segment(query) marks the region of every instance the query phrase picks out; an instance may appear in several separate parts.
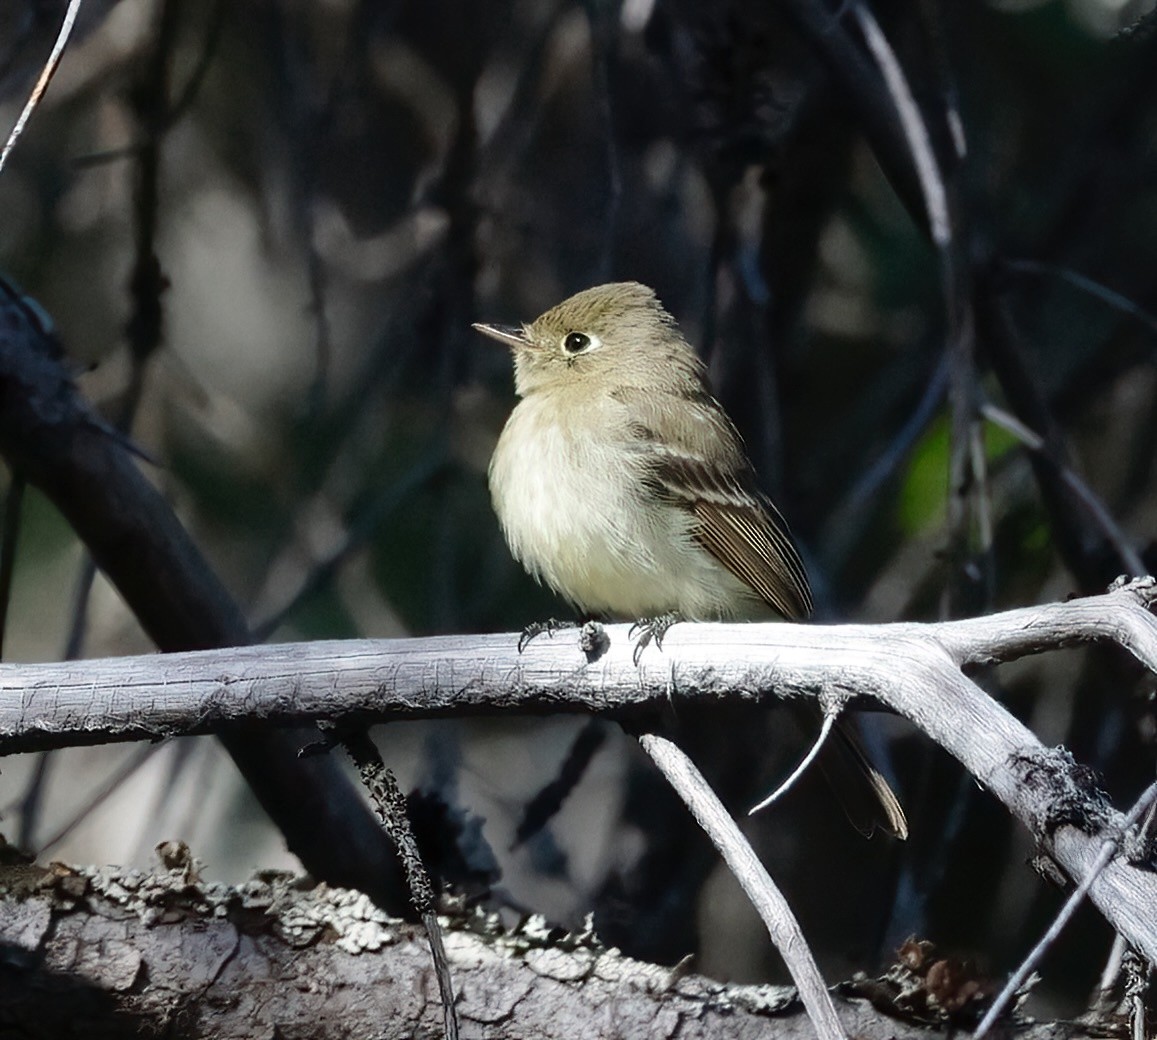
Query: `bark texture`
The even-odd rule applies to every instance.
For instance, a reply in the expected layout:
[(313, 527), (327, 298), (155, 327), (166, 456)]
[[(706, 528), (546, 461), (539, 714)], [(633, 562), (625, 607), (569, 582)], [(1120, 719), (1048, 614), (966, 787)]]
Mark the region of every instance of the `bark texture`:
[[(308, 884), (285, 874), (263, 875), (238, 888), (202, 883), (187, 859), (171, 869), (152, 875), (108, 869), (7, 867), (0, 875), (0, 1021), (3, 1034), (33, 1039), (73, 1034), (80, 1022), (90, 1040), (158, 1036), (177, 1037), (395, 1040), (442, 1036), (442, 1019), (428, 947), (419, 928), (380, 913), (361, 893)], [(457, 1003), (463, 1036), (487, 1040), (600, 1040), (618, 1037), (663, 1037), (791, 1040), (815, 1035), (790, 986), (726, 986), (683, 970), (643, 964), (599, 946), (593, 935), (565, 935), (534, 918), (505, 934), (491, 916), (448, 918), (446, 944), (458, 991)], [(842, 1022), (850, 1034), (866, 1038), (929, 1037), (928, 1027), (884, 1015), (864, 999), (837, 1001)], [(1017, 1033), (1027, 1040), (1086, 1036), (1081, 1027), (1037, 1027)]]

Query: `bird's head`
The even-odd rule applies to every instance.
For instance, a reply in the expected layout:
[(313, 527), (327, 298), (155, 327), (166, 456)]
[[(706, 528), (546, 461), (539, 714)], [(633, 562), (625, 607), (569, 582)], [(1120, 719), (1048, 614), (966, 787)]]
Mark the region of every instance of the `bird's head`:
[(612, 378), (616, 384), (633, 383), (636, 373), (646, 373), (653, 380), (666, 370), (698, 368), (698, 360), (651, 289), (636, 282), (620, 282), (593, 287), (572, 296), (521, 327), (475, 324), (473, 328), (510, 347), (514, 354), (516, 391), (522, 396), (541, 390), (586, 384), (600, 384)]

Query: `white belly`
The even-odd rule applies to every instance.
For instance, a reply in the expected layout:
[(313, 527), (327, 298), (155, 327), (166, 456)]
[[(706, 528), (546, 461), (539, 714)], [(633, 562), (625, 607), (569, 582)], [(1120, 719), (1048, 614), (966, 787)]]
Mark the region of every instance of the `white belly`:
[(549, 397), (531, 396), (520, 401), (503, 431), (490, 464), (490, 484), (495, 508), (512, 553), (536, 579), (544, 582), (583, 611), (634, 619), (676, 611), (688, 618), (720, 618), (745, 612), (754, 595), (695, 540), (691, 513), (652, 499), (643, 478), (643, 456), (610, 446), (598, 433), (606, 429), (605, 416), (594, 415), (581, 426), (557, 426)]

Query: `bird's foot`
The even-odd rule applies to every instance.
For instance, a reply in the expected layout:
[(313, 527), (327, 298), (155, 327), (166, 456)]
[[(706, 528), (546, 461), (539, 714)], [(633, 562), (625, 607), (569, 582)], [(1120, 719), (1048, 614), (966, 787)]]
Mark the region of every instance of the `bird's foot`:
[(518, 652), (521, 654), (533, 639), (544, 633), (551, 637), (558, 631), (577, 628), (578, 622), (551, 618), (541, 622), (533, 622), (524, 628), (518, 641)]
[(676, 623), (682, 620), (681, 616), (676, 610), (650, 618), (643, 618), (635, 622), (629, 632), (629, 637), (633, 638), (638, 632), (638, 639), (633, 654), (633, 664), (638, 665), (643, 651), (652, 641), (657, 649), (662, 649), (662, 642), (668, 630)]

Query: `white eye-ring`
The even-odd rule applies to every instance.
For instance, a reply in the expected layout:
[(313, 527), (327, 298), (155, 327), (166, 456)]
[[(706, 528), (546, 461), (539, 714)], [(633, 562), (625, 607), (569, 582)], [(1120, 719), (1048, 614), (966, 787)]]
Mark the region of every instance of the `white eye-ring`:
[(563, 339), (561, 345), (564, 352), (569, 355), (576, 355), (590, 351), (601, 345), (601, 341), (596, 335), (575, 331), (571, 331)]

